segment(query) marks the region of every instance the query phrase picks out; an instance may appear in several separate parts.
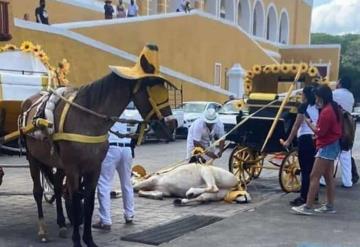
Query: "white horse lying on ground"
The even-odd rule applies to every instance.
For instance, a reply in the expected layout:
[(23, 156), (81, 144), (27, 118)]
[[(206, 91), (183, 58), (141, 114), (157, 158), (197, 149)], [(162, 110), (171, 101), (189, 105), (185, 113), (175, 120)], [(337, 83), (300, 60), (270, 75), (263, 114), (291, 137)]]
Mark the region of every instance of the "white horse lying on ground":
[[(226, 170), (210, 165), (204, 165), (192, 163), (190, 164), (183, 165), (164, 173), (151, 175), (152, 176), (134, 184), (134, 190), (139, 192), (139, 196), (155, 199), (163, 199), (163, 197), (180, 197), (174, 201), (174, 205), (186, 205), (192, 203), (200, 204), (204, 202), (225, 200), (224, 199), (230, 191), (237, 188), (238, 182), (237, 178), (231, 173)], [(234, 201), (239, 202), (247, 202), (251, 200), (249, 194), (245, 191), (235, 191), (238, 192)]]

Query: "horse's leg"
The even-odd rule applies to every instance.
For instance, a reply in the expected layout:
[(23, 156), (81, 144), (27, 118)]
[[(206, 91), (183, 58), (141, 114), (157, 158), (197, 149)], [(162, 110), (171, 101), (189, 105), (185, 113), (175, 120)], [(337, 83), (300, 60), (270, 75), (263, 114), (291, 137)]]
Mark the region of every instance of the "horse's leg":
[(182, 206), (192, 204), (198, 204), (206, 202), (223, 200), (229, 190), (227, 189), (221, 189), (217, 192), (213, 193), (205, 193), (201, 194), (195, 198), (189, 199), (185, 198), (181, 199), (176, 199), (174, 200), (174, 204), (177, 206)]
[(91, 227), (92, 225), (92, 219), (94, 208), (95, 195), (95, 191), (99, 177), (100, 169), (99, 172), (95, 172), (88, 174), (84, 177), (85, 196), (84, 205), (84, 227), (83, 240), (88, 247), (97, 247), (93, 240)]
[(192, 198), (204, 193), (215, 193), (219, 191), (219, 189), (216, 184), (214, 176), (210, 168), (208, 167), (202, 167), (201, 170), (201, 176), (204, 181), (206, 185), (206, 188), (191, 188), (186, 192), (186, 196), (189, 198)]
[(62, 204), (62, 193), (63, 193), (62, 189), (62, 185), (64, 177), (64, 175), (63, 171), (58, 169), (56, 173), (55, 175), (54, 173), (54, 188), (56, 203), (57, 219), (57, 223), (59, 227), (59, 235), (62, 239), (67, 237), (67, 229), (66, 227)]
[(39, 165), (40, 165), (36, 160), (28, 155), (28, 159), (29, 163), (31, 176), (33, 181), (33, 195), (37, 205), (38, 213), (38, 223), (39, 227), (38, 236), (41, 242), (47, 242), (46, 226), (45, 225), (43, 211), (42, 205), (43, 193), (43, 189), (41, 185), (40, 176), (40, 169)]
[(160, 191), (146, 191), (140, 190), (138, 193), (139, 197), (143, 197), (151, 199), (160, 200), (161, 200), (165, 197), (163, 196), (171, 196), (167, 193), (164, 193)]
[(79, 190), (79, 184), (80, 184), (78, 171), (76, 172), (72, 171), (72, 174), (68, 173), (66, 174), (67, 178), (67, 185), (68, 187), (71, 200), (71, 210), (73, 222), (73, 233), (72, 237), (73, 245), (75, 247), (81, 247), (81, 241), (79, 232), (79, 228), (81, 219), (81, 202), (82, 196)]
[(155, 186), (158, 182), (158, 180), (159, 176), (155, 175), (153, 175), (145, 180), (138, 183), (133, 186), (133, 188), (135, 191), (144, 190), (153, 190)]

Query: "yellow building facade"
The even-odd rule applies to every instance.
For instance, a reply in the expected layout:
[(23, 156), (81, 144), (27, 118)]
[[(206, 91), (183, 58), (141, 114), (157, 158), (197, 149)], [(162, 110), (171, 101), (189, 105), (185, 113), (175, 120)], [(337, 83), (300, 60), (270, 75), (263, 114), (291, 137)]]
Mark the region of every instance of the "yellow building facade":
[(336, 45), (320, 46), (310, 46), (310, 30), (312, 7), (311, 0), (190, 0), (193, 9), (188, 13), (176, 12), (182, 2), (175, 0), (137, 0), (140, 16), (131, 18), (104, 20), (102, 10), (90, 9), (80, 4), (75, 5), (64, 1), (48, 0), (47, 5), (51, 26), (34, 23), (32, 17), (29, 22), (22, 20), (25, 13), (33, 13), (39, 0), (11, 0), (9, 6), (9, 27), (12, 39), (8, 41), (0, 41), (0, 46), (9, 42), (18, 44), (25, 40), (30, 40), (43, 46), (54, 63), (66, 57), (71, 64), (70, 82), (74, 85), (81, 85), (92, 81), (108, 73), (108, 65), (132, 65), (145, 43), (157, 43), (160, 49), (161, 72), (176, 85), (183, 88), (184, 100), (209, 100), (221, 102), (231, 94), (240, 95), (238, 84), (242, 84), (241, 80), (231, 80), (231, 72), (236, 68), (242, 75), (256, 64), (290, 63), (305, 62), (318, 67), (323, 76), (327, 76), (331, 80), (336, 80), (339, 72), (340, 46)]

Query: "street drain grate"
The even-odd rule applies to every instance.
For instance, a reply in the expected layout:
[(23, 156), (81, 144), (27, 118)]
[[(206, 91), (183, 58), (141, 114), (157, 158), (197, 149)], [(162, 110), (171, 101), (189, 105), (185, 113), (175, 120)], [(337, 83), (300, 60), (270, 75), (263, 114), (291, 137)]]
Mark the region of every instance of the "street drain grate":
[(213, 216), (205, 216), (193, 215), (191, 216), (172, 221), (166, 224), (158, 226), (136, 233), (127, 235), (121, 238), (122, 240), (141, 243), (152, 245), (158, 245), (179, 237), (187, 233), (206, 226), (214, 223), (223, 219), (224, 218)]

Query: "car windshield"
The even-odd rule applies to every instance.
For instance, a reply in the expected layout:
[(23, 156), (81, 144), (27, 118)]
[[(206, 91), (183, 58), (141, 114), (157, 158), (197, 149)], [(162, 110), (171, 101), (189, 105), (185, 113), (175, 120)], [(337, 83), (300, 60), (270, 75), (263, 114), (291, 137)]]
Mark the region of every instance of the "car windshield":
[(236, 107), (234, 103), (229, 103), (225, 104), (220, 110), (219, 112), (220, 114), (224, 113), (222, 114), (229, 113), (238, 113), (239, 111)]
[(131, 101), (126, 108), (126, 109), (130, 110), (134, 110), (135, 108), (135, 106), (133, 102)]
[(205, 103), (187, 103), (183, 104), (182, 109), (185, 111), (183, 112), (190, 113), (200, 113), (204, 112), (206, 105)]

